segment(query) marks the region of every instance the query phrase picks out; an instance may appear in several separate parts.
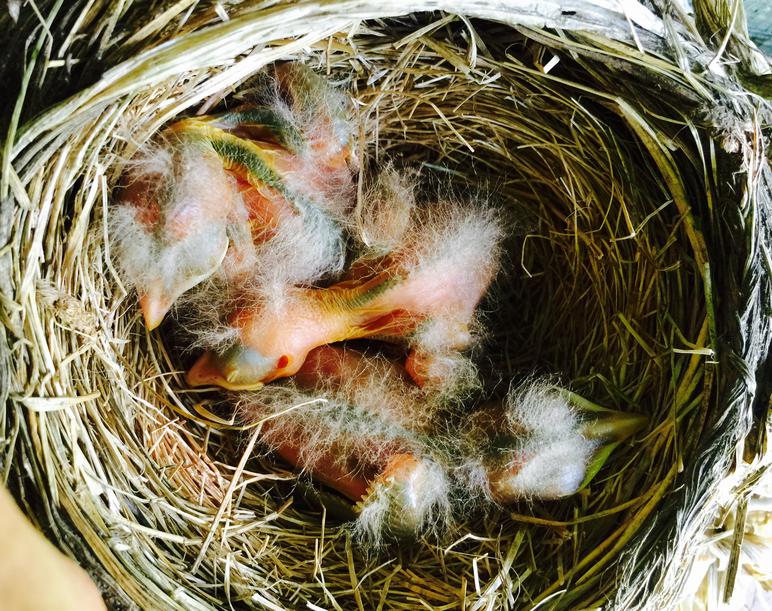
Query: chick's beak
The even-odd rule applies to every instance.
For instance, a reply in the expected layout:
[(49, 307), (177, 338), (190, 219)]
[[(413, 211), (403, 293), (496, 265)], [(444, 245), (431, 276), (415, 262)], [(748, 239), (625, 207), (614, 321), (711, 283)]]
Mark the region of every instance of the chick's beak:
[(192, 386), (216, 385), (229, 390), (256, 390), (262, 387), (265, 379), (269, 377), (273, 369), (272, 360), (264, 357), (255, 351), (241, 346), (234, 346), (222, 355), (218, 355), (208, 351), (199, 358), (187, 374), (187, 381)]
[(195, 363), (188, 372), (186, 377), (189, 385), (194, 387), (212, 385), (220, 385), (224, 379), (216, 363), (216, 356), (210, 352), (205, 352)]
[(148, 288), (147, 292), (141, 296), (139, 300), (145, 323), (148, 330), (152, 330), (159, 326), (170, 309), (173, 302), (165, 293), (160, 283), (153, 283)]

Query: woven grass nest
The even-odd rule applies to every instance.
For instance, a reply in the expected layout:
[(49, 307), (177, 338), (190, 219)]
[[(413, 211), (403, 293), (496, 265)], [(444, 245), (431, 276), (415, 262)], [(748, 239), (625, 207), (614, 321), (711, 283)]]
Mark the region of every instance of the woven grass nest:
[[(497, 3), (474, 2), (167, 2), (59, 1), (12, 7), (0, 20), (6, 39), (0, 72), (12, 89), (2, 166), (0, 238), (2, 461), (3, 475), (30, 517), (95, 576), (111, 608), (363, 608), (663, 608), (675, 601), (700, 534), (713, 516), (715, 488), (733, 466), (762, 452), (765, 411), (770, 398), (772, 179), (765, 149), (772, 108), (763, 95), (770, 69), (745, 36), (741, 3), (699, 0), (689, 14), (679, 3), (590, 0)], [(507, 281), (495, 318), (490, 362), (511, 377), (546, 372), (594, 404), (648, 415), (651, 425), (631, 442), (620, 445), (587, 489), (563, 501), (523, 503), (471, 517), (445, 541), (431, 537), (369, 553), (362, 551), (333, 517), (293, 495), (295, 474), (281, 462), (253, 457), (257, 435), (215, 415), (185, 383), (183, 371), (159, 332), (145, 332), (133, 294), (122, 286), (112, 266), (104, 217), (124, 159), (171, 119), (220, 107), (268, 63), (301, 60), (349, 91), (357, 102), (364, 165), (388, 159), (434, 171), (457, 190), (489, 193), (528, 222), (506, 259)]]

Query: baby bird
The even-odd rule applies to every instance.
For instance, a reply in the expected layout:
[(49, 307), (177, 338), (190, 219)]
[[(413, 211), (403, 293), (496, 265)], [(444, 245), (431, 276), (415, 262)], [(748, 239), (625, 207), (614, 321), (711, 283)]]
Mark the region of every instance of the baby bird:
[(552, 386), (536, 382), (509, 393), (504, 405), (488, 404), (469, 417), (464, 434), (466, 462), (461, 470), (472, 488), (482, 489), (484, 496), (499, 504), (506, 504), (521, 499), (556, 499), (574, 494), (585, 480), (588, 465), (600, 446), (611, 441), (619, 441), (633, 434), (645, 426), (647, 419), (639, 415), (608, 411), (603, 418), (582, 418)]
[(227, 133), (217, 147), (227, 169), (236, 179), (245, 205), (231, 222), (231, 249), (224, 263), (225, 280), (241, 298), (262, 301), (265, 294), (281, 294), (285, 287), (295, 284), (315, 284), (320, 278), (340, 273), (344, 260), (344, 230), (353, 201), (355, 172), (353, 107), (349, 96), (336, 89), (305, 65), (297, 63), (283, 63), (275, 66), (253, 105), (245, 105), (232, 111), (188, 120), (185, 129), (202, 132), (219, 131)]
[[(368, 357), (356, 351), (325, 346), (313, 350), (291, 383), (268, 386), (259, 393), (241, 394), (240, 411), (246, 421), (264, 420), (262, 440), (289, 463), (309, 473), (315, 480), (336, 490), (355, 503), (357, 514), (356, 530), (366, 539), (377, 543), (385, 533), (397, 536), (412, 536), (448, 513), (448, 485), (445, 473), (433, 459), (416, 423), (421, 417), (410, 402), (420, 391), (412, 387), (398, 367), (380, 357)], [(286, 410), (293, 404), (302, 406), (296, 410)]]
[(180, 141), (172, 148), (156, 145), (149, 146), (131, 162), (122, 182), (117, 203), (111, 208), (109, 223), (113, 246), (122, 275), (137, 288), (141, 308), (148, 330), (157, 327), (174, 302), (179, 296), (211, 275), (218, 267), (225, 256), (229, 244), (223, 210), (230, 210), (240, 198), (234, 183), (224, 171), (221, 162), (212, 148), (196, 141)]
[[(410, 240), (424, 237), (415, 235), (415, 222), (422, 222), (422, 215), (416, 212), (416, 186), (417, 172), (409, 170), (398, 171), (389, 163), (368, 186), (354, 213), (354, 223), (353, 234), (359, 245), (360, 265), (367, 269), (366, 263), (374, 259), (400, 252)], [(458, 352), (446, 348), (441, 319), (422, 323), (420, 332), (413, 335), (410, 342), (410, 351), (404, 366), (414, 382), (428, 391), (448, 392), (453, 390), (454, 386), (463, 381), (472, 382), (477, 374), (471, 369), (469, 360)], [(498, 258), (498, 236), (488, 235), (492, 245), (489, 260), (495, 262)], [(357, 277), (356, 270), (351, 270), (349, 276)], [(496, 219), (501, 232), (500, 219)]]
[[(246, 107), (222, 114), (181, 120), (165, 129), (155, 143), (144, 147), (129, 165), (109, 221), (119, 265), (128, 281), (137, 288), (147, 328), (156, 328), (178, 297), (214, 274), (225, 260), (226, 280), (244, 280), (270, 249), (260, 247), (275, 238), (274, 258), (263, 263), (275, 264), (277, 256), (302, 243), (302, 256), (281, 267), (284, 283), (308, 282), (340, 269), (344, 259), (342, 219), (353, 191), (353, 175), (348, 166), (353, 130), (348, 120), (350, 109), (343, 94), (332, 91), (325, 81), (306, 68), (287, 65), (277, 68), (271, 91), (287, 88), (286, 100), (274, 99), (268, 107)], [(320, 181), (326, 175), (336, 187), (323, 189), (332, 183)], [(331, 144), (320, 147), (318, 139), (330, 140)]]
[[(290, 178), (296, 170), (297, 164), (292, 154), (276, 144), (242, 139), (207, 122), (196, 118), (182, 121), (173, 127), (189, 139), (198, 139), (211, 145), (220, 158), (226, 172), (234, 179), (243, 204), (227, 211), (231, 248), (227, 268), (230, 281), (241, 279), (254, 287), (260, 284), (260, 270), (270, 269), (280, 273), (281, 280), (287, 284), (313, 282), (323, 275), (340, 269), (344, 260), (343, 217), (347, 203), (329, 200), (318, 194), (312, 197), (292, 187)], [(288, 241), (293, 250), (286, 253)], [(348, 174), (349, 184), (353, 177)]]
[(333, 87), (326, 80), (302, 63), (286, 62), (273, 67), (271, 77), (258, 93), (256, 103), (245, 105), (223, 113), (190, 119), (196, 123), (225, 131), (238, 138), (262, 143), (283, 152), (277, 166), (289, 191), (321, 202), (333, 216), (339, 216), (350, 205), (354, 187), (352, 177), (359, 165), (354, 150), (355, 134), (354, 109), (349, 96)]
[(501, 230), (495, 213), (489, 208), (469, 208), (438, 204), (428, 209), (416, 220), (400, 248), (379, 259), (362, 258), (352, 265), (345, 280), (324, 289), (290, 288), (278, 303), (265, 302), (254, 308), (237, 311), (227, 323), (237, 334), (237, 341), (221, 354), (209, 350), (199, 358), (187, 375), (192, 386), (215, 384), (233, 390), (259, 388), (262, 384), (297, 373), (312, 349), (326, 344), (360, 338), (371, 338), (430, 349), (433, 353), (452, 352), (467, 348), (473, 341), (472, 326), (477, 305), (488, 287), (496, 271)]
[(253, 265), (252, 245), (269, 239), (276, 228), (295, 214), (323, 216), (310, 206), (298, 210), (286, 193), (275, 160), (281, 156), (277, 149), (240, 139), (196, 119), (187, 119), (171, 125), (162, 135), (162, 143), (146, 147), (130, 165), (117, 204), (111, 211), (111, 230), (120, 265), (125, 275), (137, 289), (146, 325), (151, 330), (159, 324), (174, 302), (184, 293), (215, 273), (225, 258), (229, 243), (233, 240), (227, 267), (235, 275)]

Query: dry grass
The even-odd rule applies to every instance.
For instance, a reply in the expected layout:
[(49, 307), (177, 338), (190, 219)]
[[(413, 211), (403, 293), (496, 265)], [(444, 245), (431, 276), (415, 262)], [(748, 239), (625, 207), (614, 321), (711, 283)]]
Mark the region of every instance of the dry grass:
[[(770, 293), (770, 174), (764, 148), (771, 107), (741, 86), (733, 60), (749, 50), (741, 33), (726, 29), (728, 42), (701, 40), (698, 27), (685, 16), (662, 20), (631, 1), (625, 13), (588, 0), (559, 17), (473, 2), (453, 3), (462, 17), (434, 13), (403, 17), (404, 5), (353, 2), (212, 4), (184, 1), (154, 6), (126, 1), (117, 12), (106, 2), (45, 3), (50, 27), (37, 28), (5, 144), (0, 189), (0, 335), (0, 387), (9, 393), (1, 425), (4, 475), (29, 511), (56, 540), (99, 575), (115, 606), (203, 609), (218, 607), (408, 609), (585, 608), (612, 602), (622, 608), (666, 605), (678, 594), (695, 539), (712, 518), (717, 488), (753, 425), (764, 418), (769, 396)], [(157, 333), (145, 333), (133, 296), (120, 284), (111, 262), (104, 217), (123, 160), (167, 121), (181, 113), (205, 112), (229, 100), (266, 62), (301, 57), (349, 88), (359, 103), (363, 161), (415, 164), (442, 189), (485, 194), (519, 219), (496, 300), (488, 304), (490, 375), (554, 374), (592, 405), (648, 414), (652, 424), (644, 434), (617, 449), (588, 488), (566, 501), (518, 506), (471, 517), (447, 540), (426, 540), (368, 555), (357, 548), (337, 520), (293, 495), (296, 479), (281, 465), (253, 458), (260, 427), (243, 431), (217, 414), (215, 396), (186, 388), (179, 361)], [(33, 31), (37, 17), (25, 7), (17, 36)], [(23, 39), (9, 38), (5, 74)], [(759, 454), (764, 435), (750, 436), (747, 456)]]
[[(680, 611), (704, 611), (740, 609), (766, 609), (772, 600), (772, 496), (772, 449), (768, 448), (766, 453), (747, 463), (721, 482), (719, 489), (719, 503), (714, 522), (699, 543), (697, 557), (689, 574), (684, 596), (679, 605)], [(766, 436), (772, 431), (772, 421), (768, 420)]]

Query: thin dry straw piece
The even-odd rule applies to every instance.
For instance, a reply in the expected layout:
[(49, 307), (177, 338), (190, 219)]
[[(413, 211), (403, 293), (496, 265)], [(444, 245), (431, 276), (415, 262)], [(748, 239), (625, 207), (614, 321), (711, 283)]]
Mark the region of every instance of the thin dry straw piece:
[[(640, 4), (578, 0), (556, 18), (553, 4), (425, 3), (301, 2), (264, 8), (248, 3), (227, 5), (228, 22), (208, 3), (177, 3), (148, 17), (146, 3), (124, 2), (120, 13), (106, 0), (39, 4), (47, 29), (27, 3), (16, 26), (4, 11), (0, 75), (6, 83), (18, 83), (18, 65), (25, 67), (3, 149), (0, 191), (0, 393), (8, 393), (2, 425), (4, 475), (38, 522), (51, 528), (52, 536), (100, 576), (112, 604), (213, 609), (228, 603), (270, 607), (376, 608), (522, 608), (538, 603), (567, 609), (605, 604), (666, 607), (682, 585), (682, 566), (711, 515), (718, 484), (770, 391), (763, 382), (770, 339), (770, 180), (763, 129), (769, 127), (769, 104), (749, 95), (738, 78), (752, 82), (749, 57), (756, 57), (725, 0), (695, 2), (696, 21), (678, 11), (664, 21)], [(586, 492), (560, 503), (518, 507), (465, 525), (451, 542), (430, 541), (377, 557), (360, 557), (332, 518), (277, 497), (292, 488), (293, 475), (277, 464), (251, 460), (235, 472), (244, 449), (214, 414), (217, 394), (190, 393), (180, 378), (181, 365), (156, 336), (143, 333), (135, 305), (114, 273), (103, 223), (118, 165), (165, 123), (185, 111), (210, 110), (266, 63), (299, 55), (340, 82), (353, 78), (371, 158), (401, 157), (475, 188), (482, 178), (529, 224), (520, 249), (511, 250), (511, 278), (501, 283), (499, 304), (489, 304), (490, 320), (510, 320), (492, 339), (490, 368), (510, 375), (539, 369), (562, 374), (580, 394), (604, 405), (648, 414), (653, 429), (618, 454)], [(29, 410), (59, 397), (80, 397), (84, 402), (51, 411)], [(462, 14), (391, 18), (408, 12), (444, 8)], [(199, 570), (191, 575), (189, 560), (201, 554)], [(35, 32), (31, 56), (25, 57), (26, 39)], [(41, 280), (58, 294), (38, 290)]]

